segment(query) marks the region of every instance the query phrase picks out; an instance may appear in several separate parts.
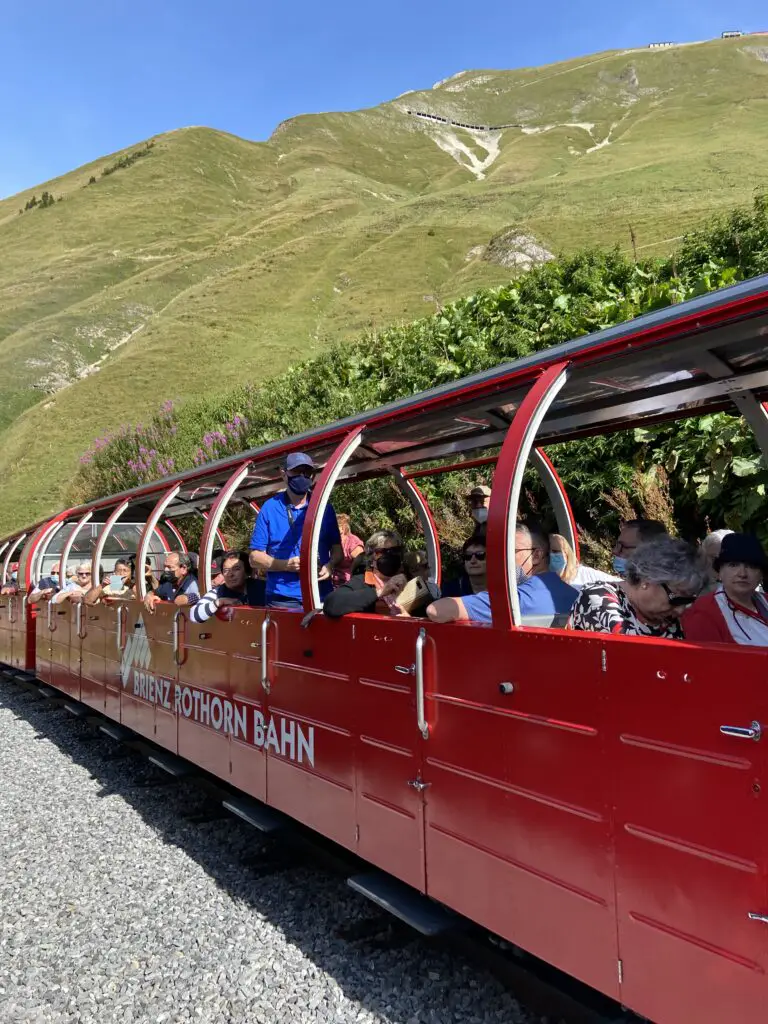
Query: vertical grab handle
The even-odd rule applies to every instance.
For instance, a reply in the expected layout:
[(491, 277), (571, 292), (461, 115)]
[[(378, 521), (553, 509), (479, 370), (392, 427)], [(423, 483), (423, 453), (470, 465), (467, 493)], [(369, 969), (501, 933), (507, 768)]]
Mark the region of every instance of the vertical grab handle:
[(79, 639), (83, 639), (85, 635), (82, 628), (83, 622), (83, 611), (82, 600), (76, 603), (76, 633)]
[(269, 627), (271, 622), (270, 615), (266, 612), (261, 628), (261, 684), (263, 689), (266, 694), (270, 694), (270, 684), (268, 676), (268, 635)]
[(26, 623), (26, 612), (28, 601), (27, 595), (24, 593), (21, 603), (22, 621)]
[(125, 644), (124, 612), (127, 610), (122, 606), (118, 606), (117, 611), (116, 642), (117, 650), (120, 652), (124, 650)]
[(8, 616), (8, 622), (13, 625), (16, 621), (15, 616), (15, 597), (9, 594), (7, 606)]
[(429, 725), (426, 718), (425, 709), (425, 695), (424, 686), (423, 653), (427, 635), (425, 629), (421, 627), (416, 642), (415, 661), (416, 698), (417, 724), (422, 736), (425, 740), (429, 738)]
[(185, 618), (181, 608), (175, 612), (173, 619), (173, 651), (174, 661), (177, 666), (182, 664), (184, 659), (184, 652), (182, 648), (181, 638), (180, 622)]
[(54, 631), (56, 627), (53, 621), (53, 604), (49, 597), (47, 604), (47, 627), (50, 632)]

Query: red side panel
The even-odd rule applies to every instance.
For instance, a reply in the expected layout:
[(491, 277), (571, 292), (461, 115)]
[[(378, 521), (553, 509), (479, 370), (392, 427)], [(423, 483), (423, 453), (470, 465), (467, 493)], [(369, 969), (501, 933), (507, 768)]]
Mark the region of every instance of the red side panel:
[(267, 756), (267, 794), (269, 803), (349, 848), (355, 846), (354, 745), (353, 701), (348, 667), (350, 654), (345, 640), (349, 633), (331, 628), (338, 624), (317, 618), (306, 630), (301, 628), (302, 615), (297, 612), (269, 609), (271, 623), (268, 635), (270, 693), (268, 698), (269, 716), (264, 744)]
[(605, 683), (601, 673), (601, 644), (578, 640), (573, 634), (501, 632), (484, 626), (429, 626), (433, 642), (426, 658), (434, 661), (435, 688), (426, 695), (431, 734), (425, 745), (425, 764), (427, 829), (426, 850), (429, 894), (531, 952), (613, 996), (619, 997), (608, 770), (606, 759)]
[(334, 623), (337, 647), (350, 649), (353, 662), (356, 750), (355, 757), (359, 837), (358, 852), (362, 857), (422, 891), (425, 887), (424, 828), (424, 799), (418, 788), (422, 765), (422, 740), (416, 717), (414, 664), (416, 641), (421, 623), (416, 620), (356, 615)]
[[(127, 644), (129, 625), (129, 619), (133, 603), (124, 601), (101, 606), (101, 618), (105, 641), (104, 656), (104, 684), (103, 689), (104, 713), (113, 720), (120, 721), (120, 704), (122, 688), (122, 665), (123, 653)], [(118, 620), (122, 623), (118, 630)]]
[(53, 604), (51, 609), (50, 652), (50, 681), (51, 685), (79, 699), (79, 654), (75, 655), (76, 675), (72, 677), (70, 659), (70, 633), (76, 648), (79, 652), (79, 642), (76, 635), (73, 605), (68, 601), (58, 604)]
[(108, 606), (102, 604), (95, 606), (83, 606), (82, 615), (82, 629), (83, 635), (81, 649), (81, 700), (100, 712), (104, 710), (104, 684), (107, 638), (105, 628), (110, 628)]
[(120, 720), (123, 725), (171, 750), (176, 751), (176, 721), (174, 711), (174, 689), (177, 673), (173, 652), (173, 619), (177, 609), (176, 605), (163, 603), (156, 606), (154, 614), (150, 614), (139, 601), (132, 601), (128, 603), (125, 645), (121, 658), (121, 695)]
[(768, 654), (755, 649), (715, 646), (703, 650), (683, 645), (615, 641), (607, 645), (607, 674), (614, 738), (608, 764), (616, 783), (616, 845), (620, 951), (624, 966), (623, 1002), (654, 1021), (759, 1024), (768, 1020), (768, 923), (749, 920), (748, 913), (768, 914), (766, 867), (768, 815), (765, 743), (720, 734), (721, 724), (748, 728), (753, 720), (768, 724)]
[[(38, 606), (35, 623), (36, 631), (36, 674), (39, 679), (47, 683), (51, 683), (51, 647), (52, 635), (48, 623), (49, 603), (42, 600)], [(54, 609), (51, 608), (51, 615)]]
[(12, 662), (12, 624), (11, 619), (13, 615), (13, 605), (15, 599), (13, 595), (2, 595), (0, 598), (0, 663), (10, 666)]

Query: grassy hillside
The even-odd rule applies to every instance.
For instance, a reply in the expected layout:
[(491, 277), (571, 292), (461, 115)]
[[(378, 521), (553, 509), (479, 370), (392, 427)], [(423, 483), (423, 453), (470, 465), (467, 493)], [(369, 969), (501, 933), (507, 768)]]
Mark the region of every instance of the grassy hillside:
[[(465, 72), (426, 92), (412, 93), (368, 111), (296, 117), (280, 126), (267, 143), (252, 143), (211, 129), (187, 128), (156, 137), (142, 157), (104, 177), (101, 171), (142, 148), (142, 143), (0, 203), (0, 479), (0, 533), (53, 507), (92, 437), (157, 407), (163, 399), (221, 392), (241, 380), (260, 380), (360, 329), (416, 317), (461, 294), (509, 279), (511, 268), (485, 259), (487, 242), (511, 229), (555, 252), (594, 242), (629, 247), (631, 223), (641, 255), (668, 252), (679, 235), (709, 213), (747, 201), (768, 179), (763, 160), (768, 134), (768, 47), (749, 37), (664, 50), (609, 53), (538, 69)], [(413, 115), (411, 110), (478, 125), (520, 124), (497, 132), (471, 131)], [(17, 212), (45, 189), (61, 202)], [(512, 264), (509, 242), (492, 249)]]

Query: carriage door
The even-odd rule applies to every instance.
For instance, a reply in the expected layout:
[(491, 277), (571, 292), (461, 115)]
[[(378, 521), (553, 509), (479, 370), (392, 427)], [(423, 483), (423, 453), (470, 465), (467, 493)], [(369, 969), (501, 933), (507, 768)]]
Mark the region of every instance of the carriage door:
[(766, 880), (768, 809), (766, 750), (768, 743), (768, 654), (747, 647), (703, 646), (609, 638), (605, 643), (610, 738), (615, 772), (615, 842), (622, 1002), (653, 1020), (763, 1024), (768, 1018), (768, 891)]
[(352, 719), (355, 742), (357, 851), (362, 857), (423, 892), (426, 886), (424, 828), (427, 789), (423, 777), (424, 714), (423, 695), (428, 686), (432, 662), (428, 653), (429, 641), (419, 620), (351, 615), (332, 625), (338, 646), (349, 645), (351, 664)]

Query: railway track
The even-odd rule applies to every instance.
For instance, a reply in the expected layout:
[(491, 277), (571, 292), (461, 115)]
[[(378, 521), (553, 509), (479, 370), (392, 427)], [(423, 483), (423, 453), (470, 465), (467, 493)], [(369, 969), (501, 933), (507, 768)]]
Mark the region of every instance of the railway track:
[[(419, 1009), (377, 1006), (359, 1020), (448, 1023), (453, 1021), (562, 1022), (569, 1024), (628, 1024), (639, 1019), (622, 1011), (614, 1002), (455, 916), (445, 928), (432, 925), (426, 900), (403, 901), (396, 890), (388, 909), (356, 897), (340, 884), (370, 877), (370, 870), (346, 851), (301, 826), (237, 794), (196, 767), (170, 755), (22, 672), (0, 668), (0, 703), (34, 727), (40, 738), (51, 739), (77, 761), (86, 762), (93, 778), (114, 793), (115, 761), (128, 760), (117, 791), (121, 796), (130, 788), (130, 803), (157, 828), (156, 814), (171, 814), (173, 842), (178, 843), (178, 830), (206, 835), (213, 829), (226, 848), (245, 849), (236, 869), (264, 886), (295, 887), (296, 878), (302, 878), (321, 904), (334, 892), (335, 906), (345, 909), (340, 921), (331, 913), (324, 925), (364, 975), (371, 962), (401, 958), (404, 965), (423, 964), (427, 985), (444, 993), (421, 992)], [(226, 889), (228, 882), (219, 876), (218, 853), (199, 848), (199, 838), (190, 841), (191, 856)], [(74, 1013), (64, 1017), (18, 1017), (22, 1020), (89, 1020)], [(489, 974), (502, 984), (503, 992), (489, 990)], [(191, 1019), (241, 1020), (236, 1014)], [(64, 726), (60, 716), (71, 714), (72, 724)], [(406, 971), (405, 989), (416, 987)], [(448, 989), (454, 996), (445, 993), (446, 974), (451, 975)], [(94, 1016), (94, 1020), (129, 1019)], [(188, 1018), (168, 1016), (168, 1023)], [(0, 1008), (4, 991), (0, 984)]]

